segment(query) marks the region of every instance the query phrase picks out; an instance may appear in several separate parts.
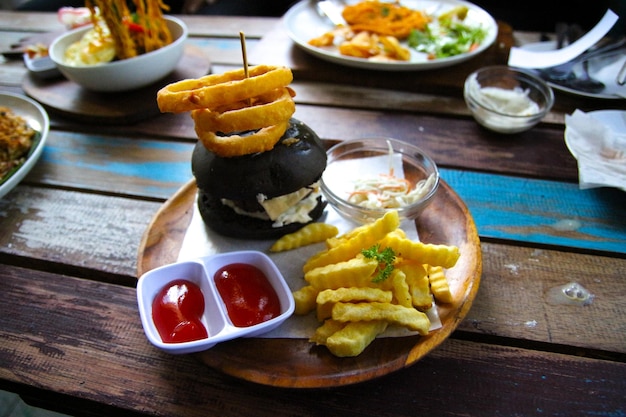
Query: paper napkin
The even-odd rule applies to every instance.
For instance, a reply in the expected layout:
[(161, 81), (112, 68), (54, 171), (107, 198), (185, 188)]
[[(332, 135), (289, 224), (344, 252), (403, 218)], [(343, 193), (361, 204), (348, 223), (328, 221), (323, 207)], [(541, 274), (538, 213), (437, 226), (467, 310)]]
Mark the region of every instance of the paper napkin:
[[(572, 115), (566, 115), (566, 130), (565, 135), (566, 143), (571, 153), (578, 160), (579, 180), (579, 189), (587, 189), (607, 186), (621, 189), (626, 191), (626, 131), (616, 131), (592, 116), (580, 110), (576, 110)], [(626, 118), (626, 112), (623, 113)]]

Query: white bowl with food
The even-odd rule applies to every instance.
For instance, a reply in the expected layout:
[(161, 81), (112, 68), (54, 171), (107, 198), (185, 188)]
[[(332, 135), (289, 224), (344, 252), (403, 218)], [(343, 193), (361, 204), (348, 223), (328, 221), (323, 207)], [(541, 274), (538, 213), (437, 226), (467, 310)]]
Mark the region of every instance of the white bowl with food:
[(476, 121), (481, 125), (495, 132), (509, 134), (522, 132), (531, 128), (541, 121), (554, 105), (554, 94), (549, 85), (539, 77), (520, 69), (516, 69), (506, 66), (490, 66), (479, 69), (468, 76), (464, 85), (464, 97), (467, 105)]
[[(28, 97), (10, 93), (0, 93), (0, 112), (6, 112), (0, 125), (0, 165), (0, 198), (4, 197), (11, 190), (27, 175), (37, 162), (43, 151), (48, 136), (49, 126), (49, 118), (43, 107)], [(15, 137), (19, 137), (16, 142)]]
[(400, 140), (389, 138), (367, 138), (345, 141), (333, 146), (327, 152), (327, 167), (322, 176), (321, 183), (322, 193), (332, 207), (343, 217), (357, 223), (368, 223), (381, 217), (390, 210), (397, 210), (400, 219), (416, 219), (433, 198), (438, 188), (440, 179), (437, 165), (431, 157), (418, 147)]
[(221, 253), (162, 266), (147, 272), (139, 278), (137, 286), (137, 297), (141, 321), (148, 340), (155, 346), (169, 353), (182, 354), (204, 351), (219, 343), (242, 337), (255, 337), (275, 329), (291, 316), (295, 309), (295, 302), (290, 289), (275, 263), (266, 255), (259, 251), (245, 250)]
[(93, 33), (93, 25), (85, 26), (65, 33), (54, 40), (49, 49), (49, 56), (64, 76), (88, 90), (99, 92), (118, 92), (134, 90), (152, 84), (165, 77), (175, 69), (183, 55), (185, 42), (188, 36), (188, 30), (185, 24), (181, 20), (171, 16), (165, 16), (164, 19), (171, 34), (172, 42), (153, 51), (140, 54), (131, 58), (117, 59), (107, 62), (98, 62), (111, 58), (111, 48), (105, 48), (86, 54), (93, 62), (80, 62), (65, 55), (69, 47), (80, 41), (89, 33)]

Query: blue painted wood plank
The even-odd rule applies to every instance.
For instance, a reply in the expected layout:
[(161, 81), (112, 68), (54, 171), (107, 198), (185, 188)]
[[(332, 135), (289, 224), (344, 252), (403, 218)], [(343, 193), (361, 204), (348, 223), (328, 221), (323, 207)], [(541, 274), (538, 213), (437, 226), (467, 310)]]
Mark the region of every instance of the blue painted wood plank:
[(28, 180), (39, 181), (49, 184), (157, 198), (167, 199), (192, 178), (190, 161), (194, 143), (172, 142), (131, 138), (112, 137), (89, 134), (52, 132), (37, 165)]
[(454, 189), (465, 202), (473, 216), (481, 238), (503, 239), (592, 250), (613, 252), (626, 254), (626, 193), (620, 190), (607, 188), (580, 190), (577, 184), (531, 179), (447, 169), (441, 169), (442, 178)]

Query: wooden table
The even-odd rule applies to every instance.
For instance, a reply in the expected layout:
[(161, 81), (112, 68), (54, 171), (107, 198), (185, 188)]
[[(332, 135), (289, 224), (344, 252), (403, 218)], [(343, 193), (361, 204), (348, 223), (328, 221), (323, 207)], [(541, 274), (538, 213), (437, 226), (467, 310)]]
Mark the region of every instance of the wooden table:
[[(537, 34), (515, 33), (502, 24), (498, 42), (483, 55), (457, 67), (433, 71), (393, 74), (349, 69), (322, 62), (291, 47), (276, 19), (262, 18), (182, 16), (191, 29), (189, 45), (204, 52), (216, 73), (240, 66), (239, 30), (245, 31), (252, 61), (289, 64), (294, 70), (298, 118), (313, 127), (323, 139), (338, 140), (382, 134), (415, 143), (430, 153), (441, 167), (442, 177), (466, 203), (477, 225), (482, 247), (483, 269), (480, 288), (471, 310), (449, 339), (411, 367), (362, 383), (323, 389), (280, 388), (234, 378), (200, 363), (194, 356), (172, 356), (161, 352), (148, 343), (140, 324), (135, 291), (140, 241), (150, 222), (165, 201), (191, 179), (189, 158), (196, 138), (189, 115), (161, 115), (125, 124), (83, 122), (80, 118), (60, 117), (50, 108), (52, 130), (43, 157), (26, 179), (0, 201), (0, 280), (4, 296), (0, 308), (0, 389), (16, 392), (31, 404), (74, 415), (257, 416), (368, 415), (374, 416), (457, 415), (589, 415), (623, 415), (626, 409), (626, 193), (615, 189), (578, 190), (576, 162), (563, 142), (564, 115), (574, 110), (625, 109), (623, 101), (585, 99), (558, 93), (554, 110), (533, 130), (514, 136), (501, 136), (484, 130), (470, 118), (462, 98), (462, 82), (473, 68), (505, 61), (510, 46), (515, 42), (539, 39)], [(0, 50), (27, 36), (62, 30), (53, 14), (1, 12)], [(550, 288), (572, 281), (579, 282), (596, 296), (589, 306), (550, 305), (544, 295)], [(0, 64), (0, 91), (21, 93), (25, 70), (21, 61), (6, 60)], [(556, 226), (564, 222), (580, 226), (563, 230)]]

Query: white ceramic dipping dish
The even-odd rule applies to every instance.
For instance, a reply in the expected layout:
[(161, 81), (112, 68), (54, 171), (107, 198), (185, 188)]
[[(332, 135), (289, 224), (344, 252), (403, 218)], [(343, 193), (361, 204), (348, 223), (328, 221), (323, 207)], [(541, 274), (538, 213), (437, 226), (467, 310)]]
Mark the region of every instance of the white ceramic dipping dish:
[[(156, 347), (173, 354), (185, 354), (207, 350), (218, 343), (241, 337), (253, 337), (273, 330), (293, 314), (295, 307), (293, 296), (284, 278), (272, 260), (260, 251), (237, 251), (213, 255), (193, 260), (179, 262), (163, 266), (147, 272), (139, 278), (137, 286), (137, 296), (141, 322), (148, 340)], [(270, 320), (248, 327), (235, 327), (229, 318), (226, 306), (219, 294), (214, 281), (214, 275), (222, 267), (236, 263), (243, 263), (255, 266), (263, 272), (276, 292), (280, 303), (280, 315)], [(204, 339), (179, 343), (164, 343), (152, 318), (152, 303), (158, 292), (165, 286), (176, 279), (186, 279), (197, 285), (202, 291), (205, 302), (204, 314), (201, 320), (210, 337)]]

